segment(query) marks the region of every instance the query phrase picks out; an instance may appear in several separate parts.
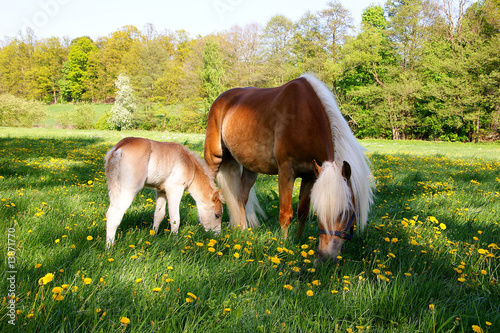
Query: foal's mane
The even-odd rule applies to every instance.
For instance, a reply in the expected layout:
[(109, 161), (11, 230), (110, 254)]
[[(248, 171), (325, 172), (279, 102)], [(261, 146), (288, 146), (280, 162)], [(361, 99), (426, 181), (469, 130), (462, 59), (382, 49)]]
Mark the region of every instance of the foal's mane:
[(214, 179), (210, 175), (212, 174), (211, 173), (205, 160), (200, 157), (199, 155), (194, 152), (183, 146), (182, 146), (184, 149), (191, 157), (194, 163), (198, 165), (207, 177), (212, 190), (215, 192), (217, 189)]
[(344, 118), (340, 111), (334, 96), (325, 84), (313, 75), (309, 74), (305, 74), (300, 77), (307, 80), (314, 90), (321, 101), (328, 117), (331, 129), (335, 152), (335, 160), (340, 166), (344, 160), (349, 163), (352, 171), (351, 178), (351, 185), (354, 198), (358, 226), (362, 230), (366, 224), (371, 203), (373, 202), (373, 194), (372, 190), (373, 178), (368, 160), (364, 154), (364, 150), (356, 139), (347, 122)]

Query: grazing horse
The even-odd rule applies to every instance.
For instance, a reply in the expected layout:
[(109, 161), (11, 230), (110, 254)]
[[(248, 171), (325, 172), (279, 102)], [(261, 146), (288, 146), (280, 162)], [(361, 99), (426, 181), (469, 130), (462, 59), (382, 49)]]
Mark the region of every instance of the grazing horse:
[(208, 171), (205, 161), (196, 156), (180, 144), (165, 142), (159, 142), (142, 138), (127, 137), (123, 139), (110, 149), (105, 158), (105, 167), (109, 191), (110, 205), (106, 214), (107, 224), (107, 234), (106, 241), (108, 249), (114, 242), (116, 231), (126, 211), (139, 191), (145, 187), (155, 189), (157, 198), (153, 229), (157, 232), (160, 224), (164, 218), (167, 199), (170, 221), (171, 232), (177, 233), (180, 221), (179, 205), (185, 189), (191, 194), (197, 205), (199, 221), (206, 230), (220, 231), (221, 227), (222, 207), (222, 198), (214, 183), (213, 179), (208, 176)]
[(258, 174), (278, 174), (279, 198), (279, 222), (285, 238), (293, 215), (292, 200), (293, 185), (296, 178), (302, 178), (298, 206), (299, 236), (302, 236), (311, 205), (318, 216), (319, 238), (318, 259), (336, 258), (345, 239), (349, 239), (351, 235), (347, 233), (356, 221), (359, 231), (365, 227), (372, 199), (372, 176), (368, 161), (338, 107), (334, 96), (324, 84), (314, 76), (306, 74), (279, 87), (262, 89), (258, 88), (238, 88), (229, 90), (220, 95), (213, 104), (209, 113), (204, 151), (204, 156), (208, 166), (222, 188), (229, 212), (232, 226), (249, 227), (258, 225), (257, 214), (262, 213), (252, 189)]

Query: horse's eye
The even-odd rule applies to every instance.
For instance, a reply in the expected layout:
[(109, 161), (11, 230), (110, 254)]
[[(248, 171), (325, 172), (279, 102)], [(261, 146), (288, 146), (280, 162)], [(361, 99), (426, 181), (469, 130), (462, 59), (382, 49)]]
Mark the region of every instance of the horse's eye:
[(215, 217), (217, 219), (219, 219), (221, 216), (221, 214), (217, 214), (216, 212)]

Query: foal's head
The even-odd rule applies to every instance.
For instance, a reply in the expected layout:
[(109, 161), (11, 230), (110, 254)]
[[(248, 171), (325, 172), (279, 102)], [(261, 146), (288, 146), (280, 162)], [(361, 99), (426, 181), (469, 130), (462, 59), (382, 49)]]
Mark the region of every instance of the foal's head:
[(223, 211), (223, 198), (221, 194), (222, 191), (216, 191), (212, 195), (210, 202), (202, 205), (198, 204), (198, 211), (199, 221), (206, 231), (211, 231), (220, 232), (221, 228), (221, 222)]
[[(334, 167), (333, 173), (340, 173), (337, 178), (332, 187), (327, 189), (331, 195), (323, 194), (331, 199), (329, 204), (337, 207), (331, 210), (331, 214), (318, 215), (319, 237), (319, 246), (317, 252), (317, 257), (315, 263), (319, 264), (330, 259), (336, 259), (341, 250), (343, 244), (346, 239), (352, 239), (352, 234), (350, 233), (356, 222), (356, 218), (354, 200), (350, 179), (351, 175), (351, 166), (344, 160), (342, 169)], [(323, 169), (316, 164), (317, 173), (320, 174)]]

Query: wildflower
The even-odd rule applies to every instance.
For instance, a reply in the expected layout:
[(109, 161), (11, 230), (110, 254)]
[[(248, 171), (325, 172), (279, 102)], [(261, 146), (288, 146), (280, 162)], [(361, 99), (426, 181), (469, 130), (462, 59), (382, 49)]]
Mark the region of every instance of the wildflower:
[(379, 274), (382, 272), (378, 269), (374, 269), (372, 272), (375, 274)]
[(429, 304), (429, 309), (433, 312), (435, 309), (435, 305), (433, 304)]
[(239, 258), (239, 256), (240, 256), (238, 252), (237, 252), (233, 254), (234, 258)]
[(308, 290), (306, 293), (306, 295), (310, 297), (314, 295), (314, 292), (312, 290)]
[(196, 300), (197, 298), (197, 296), (192, 293), (188, 292), (187, 295), (193, 299)]
[(447, 228), (445, 224), (444, 223), (440, 223), (439, 226), (442, 230), (445, 230)]
[(465, 278), (461, 277), (457, 279), (459, 280), (458, 281), (462, 283), (465, 282)]
[(480, 326), (476, 325), (472, 325), (472, 328), (473, 332), (480, 333), (482, 332), (482, 328), (481, 330)]
[(168, 283), (170, 282), (173, 282), (174, 280), (170, 278), (168, 278), (164, 281)]
[(108, 262), (112, 262), (115, 260), (112, 258), (110, 258), (109, 257)]
[(305, 244), (301, 246), (301, 249), (305, 250), (306, 249), (309, 247), (307, 244)]
[(60, 242), (60, 239), (56, 239), (55, 242), (56, 244)]
[(134, 281), (137, 283), (138, 283), (142, 282), (142, 278), (139, 278)]
[(241, 249), (241, 245), (237, 244), (235, 245), (234, 246), (235, 251), (236, 250), (240, 250)]
[(36, 264), (35, 267), (37, 269), (41, 267), (41, 264)]
[(130, 323), (130, 319), (126, 317), (121, 317), (120, 319), (120, 323), (125, 326), (126, 326)]
[(79, 288), (76, 286), (72, 286), (74, 287), (70, 290), (74, 293), (76, 293), (77, 292)]
[(208, 251), (213, 253), (214, 251), (215, 253), (215, 248), (211, 247), (210, 248), (209, 246)]
[(438, 223), (438, 221), (434, 216), (430, 216), (429, 219), (430, 221), (434, 223)]
[(61, 286), (64, 290), (68, 289), (69, 285), (68, 284), (64, 284)]
[(93, 237), (89, 235), (88, 237), (87, 235), (87, 240), (90, 241), (94, 238)]
[(86, 278), (83, 280), (84, 284), (88, 285), (92, 283), (92, 279), (90, 278)]
[(308, 255), (307, 252), (303, 251), (302, 250), (301, 254), (305, 259)]
[(154, 292), (160, 292), (161, 290), (161, 288), (157, 287), (156, 287), (151, 290)]
[(229, 312), (232, 310), (229, 308), (224, 308), (223, 312), (224, 314)]
[(270, 310), (266, 309), (266, 313), (267, 315), (271, 314)]
[(59, 294), (53, 294), (52, 298), (56, 300), (57, 301), (62, 301), (64, 298), (65, 297)]
[(53, 280), (54, 276), (52, 273), (49, 273), (47, 274), (38, 281), (40, 285), (44, 285), (51, 282)]
[(135, 255), (132, 255), (131, 258), (132, 259), (136, 259), (139, 258)]
[(275, 264), (280, 264), (280, 262), (281, 262), (279, 258), (275, 257), (271, 257), (270, 260)]
[(27, 318), (31, 318), (35, 315), (32, 313), (31, 313), (27, 315)]
[(312, 284), (316, 286), (320, 286), (321, 284), (322, 283), (318, 280), (314, 280), (313, 282), (312, 280)]
[(155, 230), (150, 230), (149, 232), (151, 236), (155, 235)]
[(332, 294), (336, 294), (339, 292), (336, 290), (332, 290), (331, 292)]
[(59, 287), (55, 287), (52, 289), (52, 293), (56, 294), (60, 294), (63, 290), (63, 288)]
[(203, 247), (204, 245), (204, 243), (200, 242), (196, 242), (196, 245), (199, 247)]
[(168, 266), (167, 269), (168, 270), (173, 270), (173, 267), (172, 266)]
[(283, 286), (285, 287), (284, 288), (288, 290), (293, 290), (293, 286), (287, 284)]

